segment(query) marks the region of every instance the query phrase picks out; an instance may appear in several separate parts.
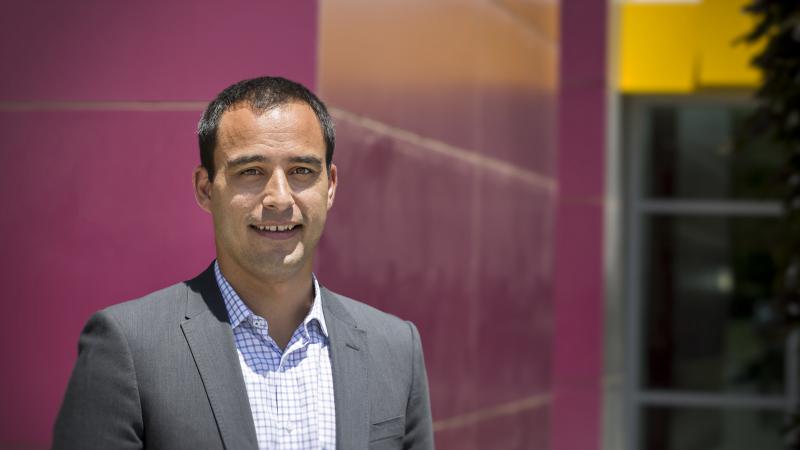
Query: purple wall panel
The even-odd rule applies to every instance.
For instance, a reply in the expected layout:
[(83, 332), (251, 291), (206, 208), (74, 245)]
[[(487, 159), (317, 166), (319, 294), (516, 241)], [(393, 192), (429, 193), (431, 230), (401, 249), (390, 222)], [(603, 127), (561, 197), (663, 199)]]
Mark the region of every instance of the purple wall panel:
[[(552, 176), (555, 141), (555, 92), (557, 85), (558, 44), (556, 38), (543, 29), (541, 23), (557, 23), (558, 4), (538, 5), (534, 2), (465, 0), (450, 2), (417, 1), (389, 1), (367, 7), (358, 1), (322, 2), (319, 85), (327, 100), (338, 107), (401, 129), (512, 163), (547, 176)], [(517, 5), (521, 11), (512, 10), (507, 4)]]
[(603, 228), (607, 81), (606, 76), (606, 33), (607, 1), (563, 0), (561, 6), (562, 47), (560, 65), (558, 174), (559, 190), (556, 218), (556, 244), (554, 299), (555, 305), (555, 324), (553, 374), (553, 389), (554, 401), (551, 418), (551, 450), (600, 449), (601, 390), (603, 371)]
[(463, 450), (508, 449), (532, 449), (539, 450), (548, 448), (548, 411), (545, 407), (536, 409), (515, 411), (510, 413), (498, 411), (496, 416), (482, 417), (472, 416), (463, 418), (467, 423), (462, 425), (456, 424), (451, 428), (447, 428), (437, 431), (436, 436), (437, 448), (449, 448)]
[(0, 180), (0, 189), (10, 194), (6, 199), (7, 212), (0, 220), (0, 243), (9, 262), (0, 273), (4, 301), (15, 313), (3, 315), (0, 336), (3, 356), (10, 359), (15, 370), (4, 371), (0, 389), (3, 400), (0, 430), (3, 441), (46, 442), (75, 356), (78, 333), (91, 312), (187, 278), (203, 269), (214, 256), (210, 219), (194, 202), (191, 187), (191, 172), (197, 161), (193, 132), (199, 112), (70, 112), (0, 112), (4, 142), (0, 163), (8, 171)]
[[(402, 87), (389, 91), (374, 85), (375, 93), (361, 85), (355, 90), (320, 87), (327, 101), (339, 108), (360, 116), (365, 116), (396, 128), (458, 147), (466, 151), (488, 156), (548, 177), (553, 177), (554, 154), (546, 150), (555, 148), (555, 103), (552, 92), (539, 91), (537, 87), (489, 86), (441, 86), (436, 90)], [(392, 105), (378, 111), (379, 104)], [(531, 151), (534, 146), (542, 150)], [(324, 72), (320, 84), (325, 81)]]
[(551, 261), (553, 253), (551, 224), (553, 220), (552, 199), (550, 193), (528, 187), (503, 177), (487, 176), (478, 183), (481, 190), (476, 207), (476, 257), (480, 262), (472, 272), (476, 281), (473, 287), (478, 301), (474, 311), (478, 337), (469, 350), (481, 356), (475, 372), (475, 409), (490, 408), (500, 402), (512, 402), (524, 397), (548, 391), (550, 385), (549, 364), (552, 353), (552, 277)]
[[(441, 418), (485, 408), (549, 389), (549, 368), (541, 361), (549, 359), (551, 347), (551, 269), (549, 243), (552, 210), (549, 193), (527, 185), (520, 185), (483, 168), (434, 154), (412, 142), (398, 141), (339, 119), (338, 126), (340, 152), (333, 159), (341, 167), (339, 191), (321, 246), (318, 273), (327, 286), (414, 321), (422, 330), (429, 370), (441, 384), (448, 379), (448, 388), (431, 392)], [(452, 346), (454, 332), (466, 345)]]
[[(602, 449), (601, 432), (601, 379), (597, 376), (593, 382), (579, 385), (572, 383), (564, 383), (555, 385), (553, 389), (554, 403), (551, 409), (550, 428), (551, 443), (549, 448), (566, 450), (583, 449)], [(578, 353), (585, 353), (586, 349), (581, 349)], [(588, 346), (587, 342), (583, 342), (583, 347)]]
[[(336, 162), (340, 168), (340, 189), (323, 242), (319, 268), (320, 277), (332, 288), (414, 321), (419, 326), (426, 352), (438, 449), (543, 449), (548, 444), (553, 338), (553, 222), (555, 218), (555, 183), (553, 167), (556, 148), (557, 39), (543, 23), (557, 22), (557, 4), (544, 8), (534, 2), (498, 1), (463, 1), (443, 3), (396, 1), (370, 3), (334, 0), (321, 2), (319, 90), (334, 109), (338, 132)], [(531, 397), (545, 400), (528, 404)]]
[(603, 228), (603, 213), (602, 204), (586, 202), (563, 201), (558, 205), (557, 214), (559, 222), (556, 231), (556, 245), (559, 251), (554, 262), (559, 269), (556, 273), (556, 294), (559, 301), (557, 308), (560, 313), (556, 321), (556, 330), (554, 379), (558, 383), (583, 385), (596, 383), (600, 375), (598, 371), (602, 366), (602, 352), (588, 345), (601, 345), (603, 305), (603, 274), (601, 265), (603, 256), (602, 240), (597, 239)]
[[(0, 320), (0, 351), (7, 362), (0, 378), (0, 448), (45, 448), (50, 439), (52, 423), (74, 361), (79, 330), (93, 311), (192, 276), (207, 266), (214, 254), (211, 220), (194, 202), (190, 174), (199, 161), (194, 133), (202, 105), (175, 105), (167, 102), (187, 100), (207, 101), (221, 88), (248, 75), (280, 74), (315, 86), (317, 2), (202, 2), (4, 2), (0, 7), (0, 57), (7, 63), (0, 85), (0, 132), (3, 136), (0, 163), (6, 170), (0, 185), (6, 195), (7, 212), (0, 216), (0, 238), (6, 260), (0, 278), (4, 291), (2, 300), (8, 312)], [(154, 102), (147, 104), (124, 103), (141, 100)]]
[(309, 86), (313, 86), (315, 73), (312, 66), (316, 49), (316, 1), (256, 2), (241, 0), (222, 2), (207, 0), (184, 2), (150, 0), (131, 2), (90, 1), (5, 1), (0, 8), (0, 60), (4, 61), (3, 81), (0, 85), (0, 101), (59, 100), (207, 100), (233, 81), (269, 73), (290, 76)]
[(604, 171), (606, 155), (603, 146), (605, 135), (605, 126), (603, 122), (606, 93), (605, 89), (570, 89), (565, 87), (560, 97), (560, 107), (565, 112), (561, 117), (562, 148), (567, 145), (570, 150), (559, 152), (559, 166), (565, 169), (559, 171), (559, 196), (563, 198), (582, 201), (602, 201), (604, 194)]

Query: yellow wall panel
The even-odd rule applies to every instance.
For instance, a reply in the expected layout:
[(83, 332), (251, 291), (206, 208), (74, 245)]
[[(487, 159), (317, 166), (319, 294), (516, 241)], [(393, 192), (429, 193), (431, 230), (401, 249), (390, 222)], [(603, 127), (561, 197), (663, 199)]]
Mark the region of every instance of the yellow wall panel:
[(745, 2), (734, 0), (706, 0), (700, 5), (698, 25), (700, 34), (699, 38), (700, 68), (698, 75), (700, 85), (714, 87), (739, 86), (755, 86), (759, 80), (759, 72), (750, 66), (750, 60), (761, 46), (753, 46), (743, 42), (734, 45), (734, 41), (752, 28), (756, 20), (741, 11)]
[(625, 4), (621, 10), (620, 60), (619, 76), (621, 90), (625, 92), (691, 92), (694, 87), (694, 52), (686, 50), (696, 48), (698, 32), (696, 24), (698, 6), (694, 4)]
[(746, 0), (704, 0), (693, 3), (623, 3), (621, 7), (620, 20), (621, 27), (619, 39), (619, 89), (627, 93), (689, 93), (706, 88), (753, 88), (759, 83), (759, 72), (750, 66), (751, 57), (762, 47), (742, 43), (734, 45), (734, 41), (752, 28), (754, 19), (741, 10)]

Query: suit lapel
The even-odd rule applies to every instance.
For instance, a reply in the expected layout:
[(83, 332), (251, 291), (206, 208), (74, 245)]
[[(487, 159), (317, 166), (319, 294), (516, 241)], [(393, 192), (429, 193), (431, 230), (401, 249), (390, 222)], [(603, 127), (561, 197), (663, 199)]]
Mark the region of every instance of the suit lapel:
[(339, 299), (325, 288), (321, 288), (321, 295), (325, 320), (329, 336), (336, 417), (337, 448), (350, 449), (365, 448), (369, 438), (369, 416), (367, 358), (368, 352), (366, 347), (367, 343), (365, 331), (358, 328), (352, 316), (347, 312)]
[(230, 449), (258, 449), (257, 439), (251, 411), (231, 328), (221, 295), (215, 280), (212, 266), (200, 275), (187, 283), (188, 289), (186, 320), (180, 324), (201, 377), (225, 448)]

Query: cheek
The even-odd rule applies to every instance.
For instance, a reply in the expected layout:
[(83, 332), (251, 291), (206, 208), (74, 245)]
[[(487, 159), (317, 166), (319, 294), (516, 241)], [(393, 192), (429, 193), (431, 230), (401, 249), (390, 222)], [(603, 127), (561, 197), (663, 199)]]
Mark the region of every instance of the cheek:
[(228, 202), (232, 210), (241, 210), (247, 208), (254, 203), (251, 196), (244, 195), (236, 195), (231, 198)]
[(239, 222), (243, 219), (258, 212), (253, 210), (253, 205), (257, 203), (252, 201), (251, 196), (239, 195), (228, 198), (219, 196), (212, 203), (212, 212), (217, 223), (234, 224)]
[(308, 215), (316, 217), (323, 216), (326, 214), (328, 207), (328, 202), (327, 191), (323, 192), (317, 192), (304, 198), (302, 202), (302, 208), (305, 212)]
[(238, 194), (231, 197), (228, 202), (228, 206), (230, 213), (236, 215), (249, 214), (260, 207), (261, 203), (259, 195), (243, 194)]

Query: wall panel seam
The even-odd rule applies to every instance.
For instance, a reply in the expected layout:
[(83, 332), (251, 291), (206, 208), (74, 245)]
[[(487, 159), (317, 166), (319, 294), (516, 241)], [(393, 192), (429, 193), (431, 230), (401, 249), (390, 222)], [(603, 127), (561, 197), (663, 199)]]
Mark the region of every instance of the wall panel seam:
[(341, 109), (330, 107), (330, 112), (333, 117), (372, 131), (378, 134), (387, 136), (402, 142), (410, 143), (415, 147), (424, 149), (442, 156), (454, 159), (485, 170), (489, 173), (516, 180), (535, 188), (554, 193), (558, 185), (554, 178), (529, 170), (521, 168), (511, 163), (495, 158), (487, 156), (437, 140), (423, 136), (407, 130), (382, 123), (373, 119), (351, 113)]

